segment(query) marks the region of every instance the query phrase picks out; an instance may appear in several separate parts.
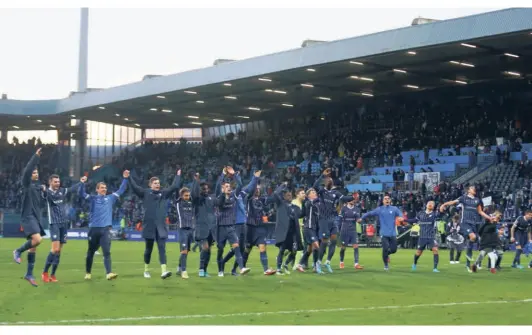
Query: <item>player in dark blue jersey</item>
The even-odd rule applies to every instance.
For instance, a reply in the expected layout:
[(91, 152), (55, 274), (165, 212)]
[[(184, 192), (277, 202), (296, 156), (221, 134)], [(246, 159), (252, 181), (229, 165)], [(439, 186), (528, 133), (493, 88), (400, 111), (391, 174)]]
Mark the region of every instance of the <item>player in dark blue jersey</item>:
[(191, 189), (191, 194), (194, 204), (196, 220), (195, 237), (196, 241), (201, 245), (199, 272), (199, 277), (205, 278), (210, 277), (207, 270), (211, 255), (211, 248), (214, 242), (214, 237), (216, 234), (216, 200), (215, 196), (211, 195), (208, 183), (200, 183), (200, 175), (196, 173)]
[(519, 216), (515, 221), (512, 226), (510, 231), (511, 235), (511, 243), (515, 243), (516, 251), (514, 259), (512, 265), (513, 268), (523, 269), (524, 267), (520, 263), (520, 258), (524, 248), (527, 243), (532, 243), (532, 234), (530, 230), (531, 226), (532, 216), (532, 210), (526, 210), (523, 216)]
[(467, 259), (466, 266), (467, 271), (471, 273), (470, 263), (472, 259), (473, 249), (473, 244), (475, 244), (477, 240), (477, 224), (482, 222), (483, 219), (488, 220), (494, 220), (483, 211), (483, 205), (482, 200), (476, 197), (476, 189), (474, 185), (469, 186), (466, 194), (455, 200), (447, 202), (441, 205), (440, 212), (444, 212), (448, 206), (461, 205), (462, 209), (460, 227), (461, 232), (469, 241), (467, 248), (466, 255)]
[[(335, 252), (336, 246), (336, 241), (338, 232), (338, 228), (335, 224), (335, 220), (338, 215), (337, 207), (339, 203), (340, 199), (343, 195), (337, 190), (333, 189), (333, 181), (330, 175), (332, 170), (328, 168), (322, 174), (315, 182), (313, 188), (317, 190), (319, 198), (319, 209), (320, 213), (319, 220), (319, 236), (321, 240), (319, 255), (319, 261), (320, 267), (327, 247), (329, 247), (326, 264), (324, 265), (329, 273), (333, 273), (330, 262)], [(323, 182), (324, 186), (320, 186)]]
[(361, 271), (363, 268), (359, 263), (358, 233), (356, 228), (358, 219), (361, 217), (360, 212), (360, 208), (356, 204), (357, 200), (354, 196), (346, 196), (340, 199), (346, 204), (341, 209), (339, 217), (341, 226), (340, 232), (341, 244), (342, 242), (340, 253), (340, 269), (344, 269), (345, 265), (344, 264), (345, 251), (347, 247), (351, 245), (354, 251), (354, 268)]
[[(246, 237), (245, 241), (246, 247), (244, 254), (244, 266), (247, 266), (247, 262), (252, 249), (255, 246), (259, 248), (260, 256), (260, 261), (263, 268), (264, 274), (268, 276), (276, 273), (274, 269), (269, 268), (268, 264), (267, 247), (266, 241), (267, 235), (267, 228), (264, 224), (263, 220), (265, 204), (265, 198), (261, 197), (260, 187), (256, 186), (253, 194), (246, 194), (245, 192), (241, 192), (246, 205), (247, 220), (246, 225)], [(260, 178), (261, 171), (256, 171), (254, 175), (255, 178)]]
[[(67, 238), (68, 222), (66, 203), (67, 195), (79, 191), (79, 187), (88, 179), (85, 176), (81, 178), (81, 182), (74, 185), (69, 188), (60, 188), (60, 177), (54, 174), (49, 177), (49, 189), (43, 188), (43, 195), (46, 201), (47, 213), (49, 222), (51, 239), (52, 243), (50, 252), (47, 258), (43, 272), (41, 277), (43, 282), (57, 282), (56, 272), (60, 262), (60, 255)], [(51, 266), (52, 270), (50, 276), (48, 272)]]
[(21, 264), (21, 254), (28, 250), (27, 263), (27, 272), (23, 278), (36, 288), (37, 284), (33, 276), (37, 247), (42, 243), (42, 237), (46, 235), (42, 225), (41, 204), (43, 187), (39, 181), (39, 172), (37, 168), (42, 150), (40, 147), (29, 161), (22, 174), (21, 224), (27, 241), (20, 247), (13, 251), (13, 259), (17, 264)]
[(435, 210), (435, 201), (427, 201), (426, 208), (424, 211), (420, 211), (414, 219), (405, 220), (406, 222), (419, 224), (420, 228), (417, 249), (414, 258), (414, 262), (411, 270), (416, 271), (418, 261), (425, 249), (430, 249), (433, 253), (433, 272), (439, 272), (438, 267), (439, 258), (438, 249), (438, 244), (436, 240), (437, 224), (437, 220), (439, 217), (439, 212)]
[(136, 183), (133, 178), (130, 178), (130, 184), (134, 193), (143, 200), (142, 204), (144, 211), (144, 216), (142, 222), (142, 236), (145, 240), (144, 261), (144, 278), (151, 278), (149, 266), (154, 245), (156, 242), (158, 250), (161, 269), (161, 279), (169, 278), (172, 274), (167, 268), (166, 243), (168, 236), (168, 226), (165, 221), (168, 209), (168, 202), (180, 186), (181, 176), (181, 170), (177, 170), (176, 176), (172, 185), (165, 189), (161, 189), (160, 179), (156, 176), (149, 179), (149, 188), (143, 188)]
[(179, 193), (179, 198), (176, 205), (177, 211), (179, 232), (178, 233), (180, 248), (180, 256), (178, 268), (178, 273), (180, 273), (182, 279), (188, 279), (189, 277), (187, 271), (187, 257), (194, 237), (195, 221), (195, 211), (189, 188), (183, 187)]
[(113, 280), (117, 278), (117, 274), (112, 272), (111, 263), (111, 235), (112, 221), (113, 205), (125, 191), (127, 187), (127, 181), (131, 173), (127, 170), (123, 172), (123, 180), (120, 186), (119, 190), (107, 196), (107, 185), (100, 181), (96, 186), (97, 195), (90, 195), (85, 193), (85, 185), (80, 186), (80, 197), (90, 203), (90, 216), (88, 238), (88, 247), (86, 259), (86, 271), (85, 280), (91, 280), (91, 273), (93, 262), (93, 258), (96, 251), (101, 247), (103, 254), (107, 280)]
[[(239, 246), (243, 259), (244, 267), (247, 262), (246, 247), (247, 234), (248, 228), (246, 224), (248, 221), (248, 199), (257, 189), (258, 183), (260, 180), (261, 171), (255, 171), (250, 183), (245, 187), (243, 187), (242, 179), (237, 171), (234, 176), (237, 184), (235, 193), (237, 202), (237, 206), (235, 206), (236, 213), (235, 218), (236, 220), (235, 229), (239, 242)], [(235, 255), (235, 251), (231, 249), (222, 261), (224, 265)], [(238, 262), (235, 260), (231, 273), (234, 277), (238, 275), (237, 271)], [(266, 273), (267, 267), (265, 271)]]
[[(217, 233), (216, 240), (218, 249), (217, 260), (219, 271), (218, 276), (223, 278), (224, 274), (223, 251), (226, 242), (229, 242), (235, 254), (236, 261), (237, 261), (240, 268), (240, 274), (243, 275), (249, 273), (251, 269), (244, 267), (243, 256), (239, 247), (239, 243), (246, 243), (243, 241), (239, 241), (235, 228), (236, 218), (236, 207), (238, 204), (237, 194), (233, 190), (230, 182), (223, 179), (226, 177), (230, 177), (234, 175), (234, 169), (231, 167), (225, 167), (217, 185), (216, 189), (222, 191), (218, 196), (219, 191), (216, 191), (217, 197), (216, 203), (219, 210), (219, 215), (217, 223)], [(246, 193), (252, 193), (250, 191)]]
[(304, 215), (303, 220), (303, 237), (302, 239), (307, 248), (303, 254), (299, 262), (296, 266), (297, 271), (301, 272), (305, 272), (305, 268), (311, 253), (313, 256), (313, 267), (318, 274), (322, 274), (321, 266), (319, 266), (319, 239), (318, 234), (319, 206), (318, 192), (312, 188), (306, 191), (306, 199), (303, 206)]

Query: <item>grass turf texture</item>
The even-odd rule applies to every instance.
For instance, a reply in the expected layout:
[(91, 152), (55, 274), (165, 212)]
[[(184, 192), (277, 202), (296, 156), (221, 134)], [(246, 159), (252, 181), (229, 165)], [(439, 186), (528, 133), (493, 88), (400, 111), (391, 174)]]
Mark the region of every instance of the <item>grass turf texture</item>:
[[(516, 270), (509, 267), (514, 255), (507, 252), (503, 261), (503, 271), (494, 275), (484, 269), (474, 274), (467, 273), (463, 264), (449, 265), (447, 250), (440, 253), (440, 273), (432, 273), (432, 253), (426, 252), (419, 260), (417, 272), (411, 272), (414, 250), (400, 250), (392, 258), (390, 273), (384, 272), (379, 249), (360, 249), (361, 263), (367, 268), (356, 272), (352, 267), (352, 248), (346, 252), (346, 270), (338, 269), (338, 248), (332, 263), (334, 273), (321, 276), (311, 273), (294, 273), (280, 277), (263, 275), (258, 256), (258, 250), (254, 249), (249, 262), (252, 271), (248, 276), (234, 277), (227, 274), (233, 264), (226, 266), (226, 277), (218, 278), (214, 250), (209, 267), (212, 278), (197, 278), (198, 253), (191, 253), (187, 262), (190, 279), (186, 281), (174, 276), (165, 280), (159, 279), (160, 269), (156, 247), (153, 254), (151, 267), (152, 279), (143, 279), (143, 242), (112, 242), (113, 271), (120, 275), (116, 281), (105, 281), (102, 256), (95, 256), (92, 281), (84, 281), (84, 263), (87, 241), (69, 241), (64, 250), (57, 274), (60, 283), (41, 283), (40, 276), (50, 245), (49, 239), (38, 248), (35, 275), (40, 285), (35, 289), (22, 279), (26, 269), (26, 253), (20, 266), (13, 262), (11, 252), (22, 243), (22, 239), (0, 239), (0, 324), (23, 323), (58, 324), (167, 325), (391, 325), (531, 325), (530, 312), (532, 308), (532, 269)], [(168, 247), (169, 270), (175, 272), (179, 256), (177, 243), (170, 243)], [(269, 247), (269, 263), (274, 266), (277, 248)], [(526, 264), (530, 260), (523, 256), (522, 263)]]

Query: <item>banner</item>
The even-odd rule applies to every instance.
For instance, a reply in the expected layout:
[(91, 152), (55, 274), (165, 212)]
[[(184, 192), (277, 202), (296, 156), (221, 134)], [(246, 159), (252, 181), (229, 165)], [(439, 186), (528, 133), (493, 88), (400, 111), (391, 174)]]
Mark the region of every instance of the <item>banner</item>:
[[(413, 180), (419, 183), (420, 184), (424, 182), (428, 190), (431, 191), (439, 184), (440, 180), (440, 172), (424, 172), (420, 173), (414, 173), (413, 176)], [(412, 174), (410, 172), (405, 174), (405, 181), (409, 181), (411, 180), (411, 176)]]
[(492, 197), (490, 196), (488, 197), (486, 197), (482, 199), (483, 205), (487, 207), (492, 205)]

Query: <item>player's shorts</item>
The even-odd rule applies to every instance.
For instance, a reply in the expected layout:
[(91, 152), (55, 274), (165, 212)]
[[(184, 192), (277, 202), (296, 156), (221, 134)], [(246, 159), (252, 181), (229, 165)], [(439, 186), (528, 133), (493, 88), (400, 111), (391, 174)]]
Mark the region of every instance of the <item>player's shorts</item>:
[(107, 227), (93, 227), (89, 228), (88, 234), (88, 242), (90, 251), (95, 252), (101, 247), (104, 254), (110, 253), (111, 243), (111, 226)]
[(303, 238), (304, 242), (306, 245), (310, 245), (314, 243), (319, 241), (319, 239), (317, 235), (317, 231), (315, 229), (311, 228), (304, 227), (303, 230)]
[(62, 244), (66, 244), (67, 242), (67, 228), (65, 224), (51, 224), (50, 227), (50, 237), (52, 242), (56, 242), (59, 241), (61, 245)]
[(209, 234), (207, 237), (207, 238), (199, 240), (198, 242), (202, 247), (205, 243), (209, 246), (212, 246), (214, 244), (215, 240), (213, 235), (210, 231)]
[(474, 232), (475, 236), (478, 236), (478, 233), (476, 224), (462, 223), (460, 226), (460, 233), (467, 239), (465, 240), (469, 240), (469, 235)]
[(178, 238), (180, 245), (180, 251), (190, 250), (190, 247), (193, 241), (194, 231), (193, 229), (185, 228), (180, 228), (178, 232)]
[(32, 216), (28, 216), (30, 217), (22, 218), (21, 223), (24, 233), (28, 240), (29, 239), (30, 239), (32, 235), (36, 234), (40, 234), (41, 236), (45, 236), (46, 234), (42, 226), (37, 219)]
[(322, 219), (324, 220), (319, 220), (319, 236), (322, 240), (323, 238), (327, 239), (331, 237), (331, 235), (337, 235), (338, 231), (338, 226), (334, 224), (334, 219), (329, 219), (331, 220)]
[(514, 238), (515, 236), (515, 245), (518, 246), (525, 247), (528, 242), (528, 233), (525, 231), (516, 230), (515, 233)]
[(218, 226), (217, 228), (217, 232), (216, 241), (219, 248), (223, 248), (227, 242), (232, 245), (239, 242), (238, 236), (236, 232), (234, 224), (229, 226)]
[(247, 225), (246, 236), (246, 245), (248, 248), (253, 246), (266, 245), (266, 241), (268, 233), (267, 227), (263, 225), (253, 226), (255, 225)]
[(434, 238), (419, 238), (418, 241), (417, 250), (423, 250), (427, 249), (430, 250), (436, 247), (437, 249), (438, 245), (437, 240), (436, 242)]
[(343, 246), (358, 244), (358, 235), (356, 231), (356, 229), (342, 229), (341, 232), (341, 242)]

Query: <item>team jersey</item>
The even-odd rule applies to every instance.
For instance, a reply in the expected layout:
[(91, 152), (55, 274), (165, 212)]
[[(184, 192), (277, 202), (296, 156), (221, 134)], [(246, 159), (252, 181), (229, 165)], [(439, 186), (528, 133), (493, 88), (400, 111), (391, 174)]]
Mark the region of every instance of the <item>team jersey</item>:
[(416, 220), (420, 227), (419, 238), (428, 239), (434, 239), (436, 235), (437, 229), (437, 220), (439, 216), (439, 211), (433, 211), (428, 213), (424, 210), (419, 212), (416, 217)]
[(482, 206), (482, 202), (479, 198), (475, 197), (471, 197), (467, 195), (464, 195), (457, 199), (458, 203), (462, 206), (461, 218), (461, 222), (469, 225), (473, 224), (482, 223), (482, 218), (478, 212), (478, 206)]
[(345, 205), (341, 208), (341, 209), (339, 217), (340, 217), (340, 221), (342, 225), (342, 229), (345, 230), (345, 229), (352, 230), (356, 230), (356, 222), (361, 216), (359, 210), (356, 206), (350, 208), (349, 206)]
[(176, 206), (179, 225), (179, 228), (184, 228), (193, 229), (195, 225), (195, 212), (194, 207), (192, 201), (186, 201), (182, 199), (179, 199)]
[(522, 216), (519, 216), (515, 221), (513, 224), (514, 229), (518, 230), (519, 231), (528, 231), (528, 230), (531, 226), (531, 222), (527, 220)]
[(86, 194), (85, 189), (85, 185), (80, 186), (80, 194), (82, 198), (90, 202), (90, 207), (89, 228), (103, 228), (107, 227), (112, 226), (112, 221), (113, 205), (125, 191), (127, 186), (127, 179), (123, 179), (121, 184), (119, 190), (109, 195), (101, 196), (103, 195), (90, 195)]

